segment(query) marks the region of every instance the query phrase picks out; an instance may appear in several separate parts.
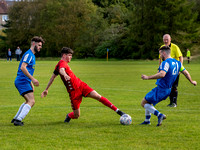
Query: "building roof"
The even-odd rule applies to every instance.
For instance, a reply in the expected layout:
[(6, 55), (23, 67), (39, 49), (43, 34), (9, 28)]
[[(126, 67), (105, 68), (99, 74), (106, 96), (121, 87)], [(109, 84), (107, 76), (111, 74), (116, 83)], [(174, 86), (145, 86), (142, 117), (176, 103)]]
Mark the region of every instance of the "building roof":
[(6, 0), (6, 1), (8, 7), (13, 6), (13, 5), (15, 1), (8, 1)]
[(1, 0), (0, 3), (0, 14), (8, 14), (8, 7), (7, 3), (3, 0)]

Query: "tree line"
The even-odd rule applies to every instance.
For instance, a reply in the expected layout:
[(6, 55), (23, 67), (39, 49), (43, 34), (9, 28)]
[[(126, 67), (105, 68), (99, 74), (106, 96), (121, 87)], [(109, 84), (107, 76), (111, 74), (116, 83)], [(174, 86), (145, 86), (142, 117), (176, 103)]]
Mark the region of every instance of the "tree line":
[(107, 49), (109, 49), (109, 57), (124, 59), (153, 59), (158, 57), (158, 50), (162, 43), (162, 37), (166, 32), (172, 36), (172, 41), (178, 45), (183, 53), (186, 53), (186, 48), (190, 48), (193, 53), (198, 53), (198, 47), (200, 43), (200, 0), (100, 0), (36, 0), (31, 2), (23, 1), (15, 2), (13, 6), (9, 8), (9, 19), (5, 25), (4, 34), (0, 36), (0, 52), (6, 52), (8, 47), (15, 48), (18, 46), (25, 51), (30, 47), (30, 39), (35, 35), (41, 36), (46, 40), (40, 55), (41, 57), (50, 56), (60, 56), (60, 51), (63, 46), (71, 47), (75, 52), (75, 57), (80, 58), (91, 57), (104, 58), (106, 57)]

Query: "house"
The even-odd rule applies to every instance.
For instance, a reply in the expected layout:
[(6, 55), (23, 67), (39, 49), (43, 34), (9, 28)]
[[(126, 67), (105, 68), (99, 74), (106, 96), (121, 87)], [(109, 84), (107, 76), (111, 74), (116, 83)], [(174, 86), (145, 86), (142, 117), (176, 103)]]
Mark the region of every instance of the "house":
[[(8, 8), (12, 6), (13, 6), (13, 5), (15, 2), (26, 1), (24, 0), (0, 0), (0, 30), (3, 29), (2, 23), (3, 24), (7, 23), (5, 21), (9, 19), (8, 14)], [(34, 1), (34, 0), (25, 0), (27, 1), (29, 2)]]
[(2, 25), (3, 24), (7, 23), (4, 21), (8, 20), (8, 3), (7, 5), (6, 1), (2, 0), (0, 2), (0, 30), (3, 28)]

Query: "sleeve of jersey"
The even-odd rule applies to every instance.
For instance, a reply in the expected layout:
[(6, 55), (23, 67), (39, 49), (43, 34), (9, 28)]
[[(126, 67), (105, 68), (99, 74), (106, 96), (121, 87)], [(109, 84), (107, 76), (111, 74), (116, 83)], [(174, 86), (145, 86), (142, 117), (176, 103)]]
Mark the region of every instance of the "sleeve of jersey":
[(180, 72), (184, 71), (185, 70), (186, 70), (182, 64), (181, 65)]
[(60, 67), (61, 62), (59, 62), (56, 66), (54, 72), (52, 72), (56, 75), (59, 75), (59, 69), (63, 67)]
[(160, 71), (161, 70), (162, 70), (166, 72), (168, 72), (169, 68), (169, 63), (165, 61), (163, 61), (161, 65)]
[(33, 58), (32, 57), (30, 54), (26, 54), (23, 59), (23, 63), (24, 62), (28, 64), (29, 64)]
[(177, 49), (176, 52), (176, 56), (178, 57), (182, 56), (182, 54), (179, 47), (177, 45), (176, 48)]
[(56, 66), (54, 72), (52, 72), (56, 75), (59, 75), (59, 72), (60, 68), (65, 68), (66, 70), (66, 64), (63, 62), (59, 62)]
[(53, 73), (56, 75), (60, 74), (59, 73), (59, 72), (56, 68)]
[(66, 70), (66, 65), (64, 61), (61, 61), (58, 66), (58, 70), (60, 70), (60, 68), (65, 68)]

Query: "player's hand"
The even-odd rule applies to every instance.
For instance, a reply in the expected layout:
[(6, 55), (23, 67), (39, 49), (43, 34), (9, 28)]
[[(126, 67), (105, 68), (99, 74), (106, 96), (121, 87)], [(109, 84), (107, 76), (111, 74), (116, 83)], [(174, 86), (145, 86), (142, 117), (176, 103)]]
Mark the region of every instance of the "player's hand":
[(32, 79), (32, 82), (34, 86), (39, 86), (39, 81), (36, 79)]
[(66, 81), (70, 80), (72, 78), (70, 76), (66, 75), (64, 77)]
[(148, 80), (148, 76), (146, 75), (141, 75), (141, 78), (144, 80)]
[(190, 82), (195, 86), (197, 85), (197, 82), (195, 81)]
[(48, 90), (44, 90), (41, 94), (41, 98), (46, 97), (48, 93)]

